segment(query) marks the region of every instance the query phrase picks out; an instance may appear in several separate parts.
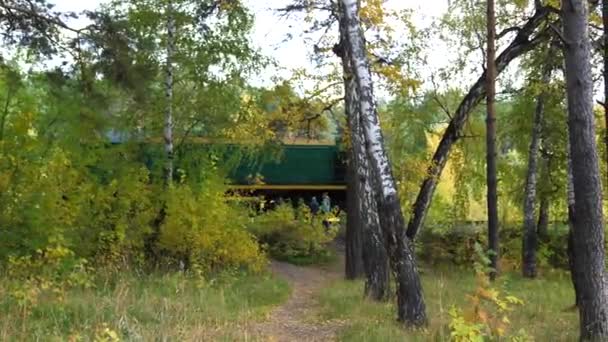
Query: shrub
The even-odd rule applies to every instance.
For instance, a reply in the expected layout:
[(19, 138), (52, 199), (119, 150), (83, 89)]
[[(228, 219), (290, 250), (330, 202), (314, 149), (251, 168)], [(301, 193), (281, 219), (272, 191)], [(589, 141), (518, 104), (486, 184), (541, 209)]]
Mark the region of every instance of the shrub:
[(246, 230), (247, 212), (226, 202), (225, 187), (220, 179), (211, 177), (202, 184), (200, 189), (196, 190), (185, 184), (171, 186), (166, 196), (166, 216), (160, 228), (159, 247), (171, 255), (184, 260), (188, 263), (195, 263), (205, 271), (214, 271), (225, 268), (246, 268), (252, 271), (259, 271), (264, 266), (265, 258), (254, 236)]
[[(462, 224), (427, 226), (422, 230), (416, 240), (417, 247), (416, 251), (421, 260), (434, 264), (447, 262), (459, 265), (471, 265), (476, 259), (475, 244), (487, 245), (487, 235), (485, 223)], [(538, 266), (547, 266), (564, 269), (568, 269), (567, 240), (568, 225), (553, 224), (545, 240), (539, 240), (539, 247), (537, 255)], [(501, 270), (507, 270), (518, 269), (521, 261), (522, 241), (522, 230), (521, 225), (502, 225), (500, 232), (500, 242)]]
[(515, 334), (509, 334), (508, 328), (510, 324), (509, 315), (516, 307), (525, 304), (521, 299), (504, 293), (491, 284), (487, 276), (489, 260), (481, 246), (477, 243), (474, 248), (477, 260), (473, 263), (476, 275), (476, 289), (466, 296), (470, 302), (466, 310), (462, 310), (454, 306), (450, 308), (449, 313), (451, 320), (449, 326), (452, 341), (465, 342), (493, 340), (527, 341), (531, 340), (523, 330)]
[(313, 215), (305, 204), (301, 204), (294, 208), (289, 202), (279, 205), (273, 210), (252, 218), (248, 226), (250, 231), (257, 236), (260, 242), (265, 245), (272, 257), (298, 264), (309, 264), (329, 261), (332, 255), (325, 245), (336, 237), (338, 227), (332, 226), (328, 230), (323, 226), (324, 215)]

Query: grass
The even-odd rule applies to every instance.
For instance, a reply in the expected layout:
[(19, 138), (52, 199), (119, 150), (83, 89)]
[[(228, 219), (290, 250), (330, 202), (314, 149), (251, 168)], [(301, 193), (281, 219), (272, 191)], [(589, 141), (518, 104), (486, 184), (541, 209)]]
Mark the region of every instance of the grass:
[(7, 295), (6, 287), (0, 282), (0, 341), (21, 340), (67, 341), (88, 340), (113, 340), (114, 334), (122, 340), (222, 340), (233, 341), (245, 330), (239, 328), (256, 319), (263, 319), (271, 307), (286, 300), (290, 290), (286, 282), (267, 276), (242, 275), (221, 277), (205, 284), (182, 274), (137, 276), (132, 274), (124, 274), (116, 278), (97, 279), (94, 289), (72, 289), (65, 293), (62, 300), (46, 300), (42, 298), (32, 307), (24, 318), (22, 307)]
[[(334, 319), (349, 322), (340, 334), (340, 339), (346, 341), (449, 341), (449, 318), (448, 311), (452, 305), (464, 309), (471, 305), (466, 296), (475, 290), (475, 278), (472, 271), (454, 267), (450, 268), (444, 267), (438, 269), (428, 270), (422, 274), (423, 287), (430, 323), (429, 327), (424, 331), (413, 332), (402, 329), (396, 321), (396, 311), (393, 303), (376, 303), (362, 298), (363, 281), (340, 281), (325, 289), (320, 294), (318, 300), (321, 306), (319, 319), (326, 320)], [(574, 303), (573, 290), (567, 273), (556, 271), (537, 280), (527, 280), (514, 273), (504, 274), (497, 284), (498, 288), (523, 300), (525, 304), (509, 314), (510, 323), (509, 332), (516, 332), (522, 329), (537, 341), (576, 341), (578, 337), (578, 313), (564, 311)]]
[(301, 266), (310, 266), (314, 265), (318, 266), (331, 264), (336, 262), (338, 258), (335, 252), (331, 249), (324, 247), (323, 249), (316, 251), (312, 253), (305, 254), (289, 255), (273, 255), (274, 259), (290, 263), (294, 265)]

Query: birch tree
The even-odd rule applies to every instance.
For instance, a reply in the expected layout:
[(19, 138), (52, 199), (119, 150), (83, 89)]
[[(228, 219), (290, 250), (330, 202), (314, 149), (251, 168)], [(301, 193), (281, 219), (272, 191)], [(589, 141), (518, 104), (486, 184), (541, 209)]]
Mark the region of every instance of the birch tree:
[(164, 172), (165, 182), (167, 185), (171, 184), (173, 177), (173, 92), (173, 85), (174, 81), (173, 66), (173, 60), (175, 45), (175, 22), (173, 10), (173, 4), (171, 0), (168, 0), (166, 8), (166, 28), (167, 32), (166, 43), (165, 87), (165, 93), (166, 101), (165, 118), (163, 134), (164, 138), (166, 159)]
[[(522, 272), (524, 277), (535, 278), (537, 273), (536, 268), (536, 252), (538, 241), (538, 234), (536, 225), (535, 208), (535, 203), (537, 191), (537, 183), (539, 152), (543, 123), (545, 94), (541, 89), (541, 93), (537, 96), (528, 157), (528, 166), (524, 194), (524, 201), (523, 210), (524, 214), (522, 252)], [(551, 72), (550, 66), (545, 65), (541, 79), (541, 84), (548, 84), (550, 80)], [(546, 214), (546, 199), (543, 199), (539, 217), (539, 226), (545, 224), (540, 222)]]
[[(348, 236), (347, 241), (347, 250), (348, 256), (346, 261), (347, 277), (349, 276), (349, 265), (357, 262), (357, 258), (361, 258), (366, 278), (365, 287), (365, 294), (374, 300), (383, 300), (388, 298), (389, 280), (388, 261), (381, 229), (376, 198), (372, 184), (370, 165), (365, 148), (365, 139), (362, 131), (360, 110), (356, 79), (353, 73), (350, 50), (346, 48), (347, 26), (346, 17), (339, 12), (340, 19), (341, 43), (334, 49), (342, 61), (344, 78), (345, 100), (345, 107), (350, 134), (350, 166), (352, 170), (349, 196), (354, 214), (348, 218), (356, 220), (348, 223), (347, 234), (352, 235), (358, 234), (359, 246), (354, 243), (358, 237)], [(354, 273), (351, 265), (350, 276)], [(356, 248), (360, 248), (359, 254), (357, 254)]]
[(346, 35), (343, 39), (346, 55), (349, 56), (351, 72), (355, 83), (353, 89), (345, 89), (354, 93), (348, 96), (357, 99), (362, 130), (373, 177), (372, 184), (376, 189), (379, 218), (386, 244), (391, 266), (395, 275), (397, 285), (398, 313), (398, 319), (408, 326), (423, 326), (427, 322), (425, 305), (422, 292), (421, 284), (413, 254), (411, 242), (405, 235), (405, 224), (391, 168), (384, 145), (377, 112), (369, 63), (358, 11), (358, 2), (354, 0), (341, 0), (341, 12), (344, 17), (342, 33)]

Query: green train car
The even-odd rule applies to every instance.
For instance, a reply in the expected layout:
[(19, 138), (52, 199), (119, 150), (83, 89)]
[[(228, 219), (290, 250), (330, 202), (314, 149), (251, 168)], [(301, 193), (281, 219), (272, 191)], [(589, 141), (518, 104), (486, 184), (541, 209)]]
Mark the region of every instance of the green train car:
[(308, 202), (313, 195), (319, 197), (326, 191), (332, 199), (333, 203), (343, 207), (346, 193), (346, 156), (340, 149), (338, 145), (325, 142), (300, 143), (284, 143), (281, 147), (281, 152), (279, 158), (252, 163), (244, 163), (235, 167), (228, 177), (233, 182), (229, 187), (235, 191), (246, 192), (272, 198), (288, 198), (294, 201), (304, 200)]
[[(327, 191), (333, 203), (343, 207), (346, 194), (346, 157), (340, 146), (331, 141), (313, 141), (301, 139), (286, 141), (264, 153), (255, 153), (251, 156), (244, 156), (245, 145), (232, 142), (208, 140), (203, 138), (193, 138), (176, 150), (174, 167), (185, 170), (191, 177), (198, 178), (197, 171), (204, 169), (203, 165), (213, 160), (219, 164), (226, 165), (229, 171), (227, 175), (230, 191), (244, 195), (261, 196), (272, 199), (283, 198), (296, 202), (302, 199), (308, 203), (312, 196), (320, 196)], [(161, 141), (153, 141), (141, 145), (139, 154), (153, 174), (162, 174), (163, 147)]]

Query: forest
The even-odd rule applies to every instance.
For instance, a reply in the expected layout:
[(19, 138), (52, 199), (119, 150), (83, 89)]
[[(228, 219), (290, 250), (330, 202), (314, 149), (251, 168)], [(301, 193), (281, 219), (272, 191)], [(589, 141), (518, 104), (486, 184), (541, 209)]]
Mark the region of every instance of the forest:
[[(608, 0), (441, 0), (424, 0), (100, 0), (92, 9), (72, 11), (68, 0), (0, 0), (0, 341), (608, 341), (608, 282), (606, 273), (605, 214), (608, 177)], [(284, 165), (291, 145), (302, 151), (318, 145), (345, 158), (344, 184), (280, 185), (271, 193), (260, 165)], [(254, 36), (259, 25), (271, 25), (284, 46), (301, 46), (280, 59)], [(282, 177), (303, 179), (313, 170), (338, 170), (335, 160), (311, 151), (324, 165), (295, 165)], [(307, 67), (292, 67), (288, 60), (305, 54)], [(246, 184), (239, 184), (233, 174), (248, 171)], [(439, 15), (426, 13), (436, 4)]]

